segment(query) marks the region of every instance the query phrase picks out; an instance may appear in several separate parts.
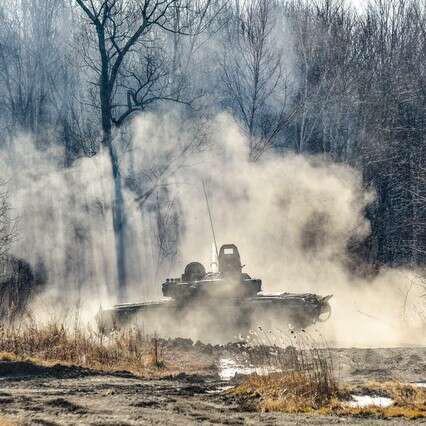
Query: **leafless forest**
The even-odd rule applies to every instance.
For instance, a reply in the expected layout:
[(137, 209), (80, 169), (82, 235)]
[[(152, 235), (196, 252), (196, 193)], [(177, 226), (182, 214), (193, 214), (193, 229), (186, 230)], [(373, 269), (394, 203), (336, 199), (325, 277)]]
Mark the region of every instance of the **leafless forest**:
[[(362, 7), (356, 0), (0, 0), (0, 417), (0, 424), (149, 424), (388, 424), (407, 424), (409, 419), (426, 419), (426, 45), (426, 0), (366, 0)], [(127, 320), (142, 306), (142, 322), (127, 328)], [(223, 248), (211, 247), (212, 235)]]
[[(26, 154), (21, 147), (23, 137), (31, 136), (37, 153), (55, 152), (56, 168), (67, 171), (84, 158), (95, 158), (102, 151), (106, 153), (110, 166), (113, 189), (111, 210), (118, 287), (124, 299), (128, 279), (128, 263), (132, 249), (127, 240), (128, 212), (124, 192), (131, 194), (142, 219), (147, 213), (156, 219), (150, 222), (156, 245), (157, 264), (175, 262), (179, 247), (180, 235), (186, 224), (179, 201), (174, 198), (167, 185), (180, 167), (187, 167), (193, 153), (209, 150), (209, 119), (224, 111), (232, 116), (247, 141), (247, 161), (260, 164), (267, 155), (285, 156), (291, 153), (318, 156), (334, 163), (350, 165), (361, 173), (363, 189), (375, 192), (375, 198), (363, 210), (372, 227), (369, 235), (361, 241), (348, 241), (347, 247), (354, 264), (369, 265), (372, 271), (381, 266), (424, 266), (426, 259), (426, 115), (426, 12), (424, 0), (371, 0), (366, 8), (357, 9), (349, 1), (240, 0), (2, 0), (0, 7), (0, 147), (5, 163)], [(160, 114), (178, 110), (180, 129), (191, 127), (196, 137), (170, 147), (151, 167), (139, 168), (137, 162), (121, 161), (122, 156), (132, 152), (132, 121), (152, 112)], [(84, 267), (90, 254), (91, 243), (84, 211), (79, 220), (67, 225), (79, 247), (67, 246), (63, 260), (66, 271), (77, 268), (82, 271), (78, 283), (90, 282), (92, 272)], [(11, 176), (6, 173), (2, 177), (1, 233), (2, 253), (14, 237), (25, 242), (25, 232), (8, 219), (24, 214), (18, 207), (8, 210), (7, 198), (14, 195), (9, 187)], [(87, 215), (106, 215), (101, 201), (95, 213), (86, 205)]]

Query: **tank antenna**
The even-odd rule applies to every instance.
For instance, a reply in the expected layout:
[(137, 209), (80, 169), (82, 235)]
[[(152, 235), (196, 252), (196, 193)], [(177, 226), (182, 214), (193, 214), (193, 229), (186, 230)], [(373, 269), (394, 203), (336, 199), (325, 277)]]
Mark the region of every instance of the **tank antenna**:
[(212, 216), (208, 198), (205, 181), (203, 178), (202, 182), (204, 195), (205, 197), (207, 208), (210, 221), (211, 229), (213, 237), (214, 243), (217, 259), (219, 258), (218, 249), (214, 228)]

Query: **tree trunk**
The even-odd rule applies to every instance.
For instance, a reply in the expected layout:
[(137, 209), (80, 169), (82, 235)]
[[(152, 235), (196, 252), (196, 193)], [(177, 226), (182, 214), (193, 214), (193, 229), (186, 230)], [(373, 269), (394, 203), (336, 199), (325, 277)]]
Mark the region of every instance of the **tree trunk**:
[(112, 140), (111, 128), (110, 132), (104, 134), (104, 142), (108, 149), (109, 156), (111, 163), (114, 188), (114, 195), (112, 208), (113, 218), (113, 225), (115, 241), (116, 255), (116, 263), (118, 283), (118, 298), (120, 302), (125, 301), (127, 294), (127, 281), (126, 258), (126, 245), (125, 238), (126, 218), (122, 184), (120, 168), (118, 156)]
[(113, 202), (112, 207), (114, 236), (115, 240), (116, 262), (118, 285), (118, 299), (121, 303), (126, 300), (127, 292), (126, 248), (125, 234), (126, 228), (126, 218), (120, 167), (118, 155), (113, 143), (112, 130), (112, 119), (111, 100), (113, 84), (109, 78), (109, 65), (105, 45), (105, 35), (103, 29), (98, 28), (99, 45), (102, 63), (100, 81), (100, 91), (101, 113), (103, 136), (103, 146), (107, 148), (111, 164), (114, 189)]

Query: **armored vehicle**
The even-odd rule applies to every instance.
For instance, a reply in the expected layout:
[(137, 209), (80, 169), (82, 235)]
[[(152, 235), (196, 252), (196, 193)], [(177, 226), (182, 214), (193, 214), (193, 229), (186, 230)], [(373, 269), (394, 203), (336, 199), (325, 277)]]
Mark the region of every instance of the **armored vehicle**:
[(261, 324), (272, 329), (305, 328), (317, 322), (327, 320), (331, 312), (329, 301), (331, 295), (323, 297), (315, 294), (280, 293), (268, 294), (262, 292), (262, 283), (260, 279), (251, 278), (247, 273), (242, 272), (243, 267), (238, 249), (235, 244), (225, 244), (220, 249), (216, 261), (212, 262), (212, 272), (207, 272), (204, 266), (198, 262), (189, 263), (180, 277), (168, 279), (162, 284), (163, 299), (153, 302), (119, 304), (110, 309), (101, 311), (98, 316), (98, 324), (105, 330), (110, 330), (136, 321), (148, 324), (162, 334), (184, 335), (188, 332), (197, 330), (197, 336), (214, 335), (229, 338), (248, 332), (252, 328)]

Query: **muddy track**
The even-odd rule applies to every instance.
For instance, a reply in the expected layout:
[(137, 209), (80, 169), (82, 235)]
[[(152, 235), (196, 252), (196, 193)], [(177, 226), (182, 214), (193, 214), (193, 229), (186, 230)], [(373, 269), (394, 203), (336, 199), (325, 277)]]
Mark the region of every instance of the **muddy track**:
[[(255, 413), (245, 410), (222, 388), (230, 383), (222, 381), (215, 375), (182, 375), (172, 378), (149, 380), (137, 378), (128, 373), (107, 374), (82, 368), (61, 366), (43, 367), (24, 362), (0, 362), (0, 408), (2, 415), (21, 424), (30, 425), (113, 425), (166, 424), (175, 425), (198, 424), (260, 424), (265, 425), (324, 424), (402, 424), (401, 419), (389, 420), (314, 416), (310, 415), (292, 415), (277, 413)], [(345, 349), (337, 351), (336, 357), (341, 359), (342, 374), (352, 381), (378, 379), (406, 375), (406, 381), (423, 380), (426, 349), (358, 350)], [(424, 423), (416, 420), (415, 424)]]

